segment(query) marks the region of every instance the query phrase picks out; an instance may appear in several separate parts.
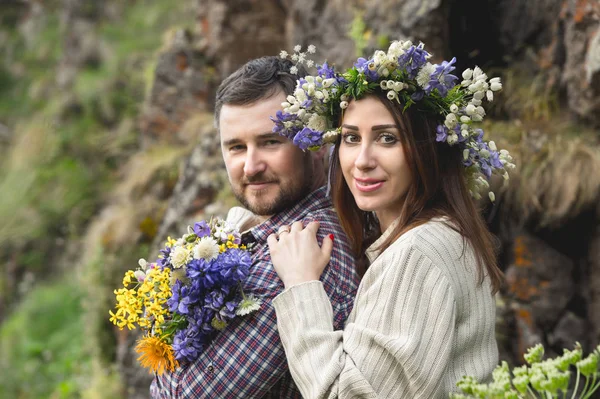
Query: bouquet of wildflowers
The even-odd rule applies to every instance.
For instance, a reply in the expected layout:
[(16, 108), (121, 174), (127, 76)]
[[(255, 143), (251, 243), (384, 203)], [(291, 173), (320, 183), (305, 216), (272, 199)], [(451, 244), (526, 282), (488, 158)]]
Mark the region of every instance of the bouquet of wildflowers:
[[(512, 369), (512, 378), (507, 362), (502, 362), (493, 372), (493, 382), (489, 384), (480, 384), (472, 376), (465, 376), (456, 384), (464, 394), (450, 394), (451, 399), (484, 398), (520, 399), (525, 398), (558, 398), (585, 399), (592, 398), (600, 386), (598, 362), (600, 357), (600, 345), (588, 357), (582, 358), (582, 347), (577, 342), (573, 351), (565, 349), (563, 355), (555, 358), (543, 360), (544, 350), (543, 346), (539, 344), (529, 350), (524, 356), (528, 364)], [(576, 373), (574, 385), (570, 385), (571, 369), (575, 369)]]
[(188, 233), (176, 240), (169, 237), (156, 262), (152, 263), (140, 258), (138, 270), (125, 272), (123, 287), (114, 291), (116, 296), (116, 312), (109, 311), (111, 316), (110, 321), (120, 328), (134, 329), (138, 325), (145, 333), (136, 346), (141, 365), (161, 375), (165, 370), (173, 371), (182, 362), (193, 362), (219, 331), (223, 330), (234, 317), (248, 314), (260, 308), (260, 301), (250, 295), (245, 295), (242, 289), (242, 283), (248, 276), (251, 260), (248, 250), (241, 242), (240, 233), (229, 223), (219, 218), (193, 224), (193, 228), (188, 227)]

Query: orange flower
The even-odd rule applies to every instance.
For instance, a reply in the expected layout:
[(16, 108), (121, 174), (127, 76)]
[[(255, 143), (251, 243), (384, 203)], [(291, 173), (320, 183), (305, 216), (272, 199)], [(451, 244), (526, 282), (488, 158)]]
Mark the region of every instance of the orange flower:
[(173, 350), (170, 345), (166, 343), (159, 338), (151, 336), (145, 336), (144, 338), (140, 339), (134, 350), (141, 355), (138, 359), (142, 366), (160, 375), (166, 370), (173, 372), (179, 365), (176, 359), (175, 361)]

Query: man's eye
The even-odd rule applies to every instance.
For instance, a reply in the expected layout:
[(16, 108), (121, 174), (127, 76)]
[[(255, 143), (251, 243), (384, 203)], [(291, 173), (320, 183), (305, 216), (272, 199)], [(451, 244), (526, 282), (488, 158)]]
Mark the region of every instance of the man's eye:
[(350, 144), (357, 143), (360, 141), (358, 135), (351, 133), (344, 133), (342, 136), (342, 140), (346, 143)]
[(263, 143), (268, 146), (277, 145), (281, 143), (281, 141), (277, 140), (267, 140)]
[(232, 152), (239, 152), (244, 150), (246, 148), (242, 145), (236, 145), (229, 147), (229, 151)]

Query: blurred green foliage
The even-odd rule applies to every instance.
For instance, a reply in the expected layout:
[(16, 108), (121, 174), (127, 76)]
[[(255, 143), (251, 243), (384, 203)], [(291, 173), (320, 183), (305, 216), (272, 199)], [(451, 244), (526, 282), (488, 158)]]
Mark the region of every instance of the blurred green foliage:
[(37, 287), (30, 291), (26, 298), (13, 313), (0, 327), (0, 347), (2, 355), (0, 359), (0, 397), (25, 399), (42, 398), (75, 398), (80, 389), (81, 377), (85, 372), (89, 359), (83, 350), (85, 338), (83, 332), (84, 327), (81, 303), (82, 293), (79, 286), (69, 277), (51, 284)]
[[(12, 131), (10, 142), (0, 144), (0, 252), (3, 258), (0, 264), (0, 398), (118, 398), (125, 390), (115, 369), (115, 337), (106, 317), (114, 299), (110, 296), (124, 268), (135, 265), (140, 255), (148, 256), (148, 244), (157, 227), (147, 222), (141, 226), (140, 241), (129, 243), (127, 249), (104, 248), (101, 235), (97, 241), (83, 242), (92, 220), (108, 203), (124, 174), (124, 168), (134, 154), (138, 153), (140, 134), (136, 122), (153, 81), (156, 56), (166, 31), (182, 25), (193, 26), (192, 1), (148, 0), (98, 2), (86, 0), (77, 12), (93, 21), (93, 34), (99, 56), (97, 61), (79, 64), (70, 84), (60, 84), (58, 78), (71, 54), (65, 54), (68, 27), (63, 25), (64, 7), (70, 2), (50, 1), (41, 3), (42, 11), (24, 18), (21, 10), (11, 8), (8, 14), (0, 4), (0, 46), (4, 49), (0, 62), (0, 122)], [(18, 284), (25, 276), (33, 276), (31, 284), (24, 290)], [(84, 251), (99, 254), (86, 262), (79, 262)], [(151, 215), (160, 221), (161, 213)]]

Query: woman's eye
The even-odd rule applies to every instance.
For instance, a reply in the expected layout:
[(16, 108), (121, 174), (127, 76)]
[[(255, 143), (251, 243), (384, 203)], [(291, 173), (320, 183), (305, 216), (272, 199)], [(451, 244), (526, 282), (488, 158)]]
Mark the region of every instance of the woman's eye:
[(397, 142), (398, 140), (395, 135), (387, 133), (386, 133), (379, 135), (379, 140), (384, 144), (393, 144)]
[(344, 133), (342, 136), (343, 141), (348, 144), (357, 143), (360, 141), (358, 135), (351, 133)]

